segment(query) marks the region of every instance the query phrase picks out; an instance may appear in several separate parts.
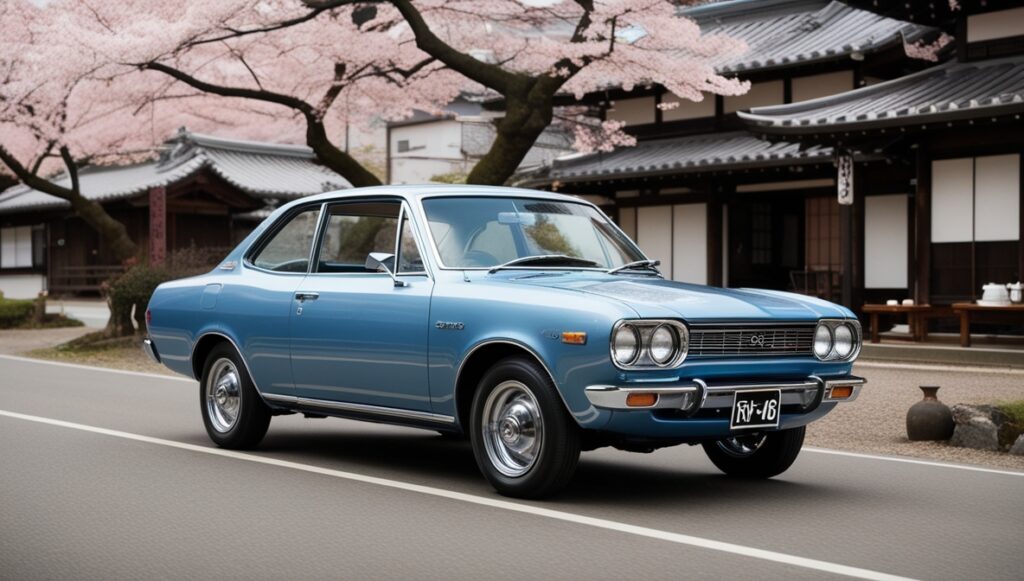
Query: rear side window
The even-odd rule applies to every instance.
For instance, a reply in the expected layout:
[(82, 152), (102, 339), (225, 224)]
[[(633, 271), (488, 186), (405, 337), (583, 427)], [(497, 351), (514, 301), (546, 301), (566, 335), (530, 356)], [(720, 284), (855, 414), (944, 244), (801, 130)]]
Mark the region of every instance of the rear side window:
[(313, 207), (302, 211), (295, 215), (267, 241), (252, 259), (252, 263), (259, 268), (279, 272), (304, 273), (308, 270), (310, 253), (315, 235), (319, 216), (319, 207)]

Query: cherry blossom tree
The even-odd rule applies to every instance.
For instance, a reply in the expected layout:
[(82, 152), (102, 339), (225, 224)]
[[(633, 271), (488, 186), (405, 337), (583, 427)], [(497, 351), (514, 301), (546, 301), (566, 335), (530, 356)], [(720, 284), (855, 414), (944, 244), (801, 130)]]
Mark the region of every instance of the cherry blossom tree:
[(369, 119), (397, 119), (415, 110), (437, 111), (461, 91), (489, 95), (503, 100), (505, 115), (496, 121), (497, 137), (491, 149), (469, 174), (469, 183), (501, 184), (513, 173), (541, 133), (554, 122), (570, 127), (581, 150), (602, 149), (634, 143), (618, 124), (571, 111), (556, 116), (556, 96), (576, 96), (604, 88), (659, 84), (681, 97), (700, 101), (707, 93), (736, 94), (746, 91), (748, 84), (715, 74), (713, 63), (746, 50), (742, 42), (720, 36), (702, 35), (695, 22), (678, 15), (679, 0), (288, 0), (179, 0), (154, 4), (138, 0), (107, 5), (81, 0), (77, 4), (76, 22), (88, 21), (89, 35), (78, 35), (91, 51), (104, 54), (109, 61), (163, 73), (198, 92), (282, 106), (306, 124), (305, 139), (322, 161), (358, 185), (377, 183), (357, 162), (332, 144), (330, 137), (342, 123), (364, 123)]

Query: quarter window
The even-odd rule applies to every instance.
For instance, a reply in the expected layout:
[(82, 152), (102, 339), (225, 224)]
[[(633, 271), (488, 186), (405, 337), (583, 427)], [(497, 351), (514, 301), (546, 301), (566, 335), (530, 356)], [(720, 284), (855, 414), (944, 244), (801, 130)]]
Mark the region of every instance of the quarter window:
[(319, 216), (319, 206), (301, 211), (290, 219), (281, 229), (277, 231), (252, 259), (253, 264), (258, 267), (277, 272), (305, 273), (308, 269), (309, 258)]

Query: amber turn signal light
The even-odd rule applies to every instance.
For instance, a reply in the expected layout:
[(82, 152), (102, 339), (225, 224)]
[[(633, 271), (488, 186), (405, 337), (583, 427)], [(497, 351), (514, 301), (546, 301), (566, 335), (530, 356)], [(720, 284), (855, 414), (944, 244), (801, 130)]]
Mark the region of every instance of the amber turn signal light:
[(650, 407), (656, 404), (658, 398), (657, 394), (651, 393), (628, 393), (626, 400), (626, 405), (630, 407)]
[(586, 341), (587, 334), (584, 332), (562, 332), (561, 338), (563, 343), (579, 345), (584, 345)]
[(831, 394), (831, 399), (847, 399), (852, 395), (853, 391), (853, 386), (844, 385), (842, 386), (836, 386), (832, 387)]

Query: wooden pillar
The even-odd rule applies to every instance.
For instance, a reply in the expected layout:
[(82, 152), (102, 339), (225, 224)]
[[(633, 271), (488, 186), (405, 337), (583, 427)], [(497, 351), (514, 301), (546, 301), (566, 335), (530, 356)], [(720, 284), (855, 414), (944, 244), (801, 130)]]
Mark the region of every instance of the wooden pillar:
[(851, 283), (852, 287), (852, 303), (849, 307), (859, 313), (864, 302), (865, 288), (865, 243), (866, 221), (865, 215), (866, 205), (866, 194), (869, 188), (865, 177), (868, 172), (867, 164), (854, 164), (855, 170), (854, 190), (855, 194), (852, 209), (852, 256), (853, 274)]
[(840, 205), (839, 213), (840, 231), (840, 257), (842, 274), (841, 281), (841, 302), (844, 306), (853, 309), (854, 267), (854, 207), (850, 205)]
[(914, 297), (917, 304), (930, 304), (930, 258), (931, 218), (931, 161), (926, 151), (919, 145), (916, 158), (916, 186), (914, 207), (915, 211), (915, 226), (914, 231), (916, 239), (914, 257), (916, 268)]
[(722, 286), (723, 282), (722, 267), (722, 255), (724, 251), (722, 242), (723, 214), (722, 204), (720, 200), (714, 199), (715, 193), (713, 193), (707, 204), (707, 284), (713, 286)]
[(155, 266), (162, 265), (166, 259), (167, 243), (167, 222), (166, 199), (166, 187), (156, 187), (149, 190), (149, 264)]

